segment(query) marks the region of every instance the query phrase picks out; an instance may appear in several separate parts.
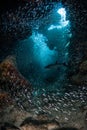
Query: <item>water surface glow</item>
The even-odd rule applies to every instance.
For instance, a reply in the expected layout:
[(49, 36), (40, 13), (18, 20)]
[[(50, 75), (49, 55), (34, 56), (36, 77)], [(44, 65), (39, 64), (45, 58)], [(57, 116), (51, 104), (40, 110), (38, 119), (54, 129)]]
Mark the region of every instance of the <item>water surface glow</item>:
[(48, 31), (55, 29), (61, 29), (69, 25), (69, 20), (66, 20), (66, 12), (65, 8), (59, 8), (57, 11), (57, 12), (61, 17), (60, 21), (58, 21), (58, 25), (54, 25), (52, 24), (48, 29)]
[(66, 19), (66, 12), (65, 8), (62, 8), (58, 9), (57, 13), (61, 15), (62, 22), (63, 21), (67, 20)]

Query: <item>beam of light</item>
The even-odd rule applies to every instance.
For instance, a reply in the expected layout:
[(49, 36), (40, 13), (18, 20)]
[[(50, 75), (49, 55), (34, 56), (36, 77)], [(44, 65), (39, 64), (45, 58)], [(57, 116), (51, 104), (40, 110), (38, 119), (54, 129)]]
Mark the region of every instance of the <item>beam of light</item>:
[(53, 50), (49, 50), (51, 49), (47, 46), (47, 42), (48, 40), (44, 35), (37, 32), (37, 33), (34, 32), (31, 37), (31, 38), (34, 43), (33, 50), (34, 48), (34, 54), (38, 62), (40, 62), (41, 66), (44, 66), (50, 62), (51, 62), (51, 59), (52, 61), (54, 56), (55, 56), (54, 60), (55, 60), (57, 53), (57, 51)]
[(58, 9), (57, 13), (61, 15), (61, 18), (60, 23), (62, 27), (66, 27), (69, 23), (69, 20), (66, 20), (66, 12), (65, 8), (61, 8), (59, 9)]
[(48, 29), (48, 31), (55, 29), (61, 29), (65, 27), (69, 24), (69, 21), (68, 20), (66, 21), (60, 23), (62, 24), (58, 25), (53, 26), (55, 25), (51, 25)]
[(59, 20), (59, 25), (50, 25), (50, 28), (49, 26), (48, 31), (55, 29), (61, 29), (67, 26), (68, 24), (69, 26), (69, 20), (66, 20), (66, 12), (65, 8), (61, 8), (57, 10), (57, 12), (61, 17), (60, 22)]
[(51, 25), (48, 29), (48, 31), (55, 29), (61, 29), (63, 27), (59, 25), (57, 26)]
[(65, 27), (69, 24), (69, 20), (62, 22), (61, 23), (61, 27)]
[(62, 21), (66, 21), (66, 13), (65, 8), (61, 8), (59, 9), (58, 9), (57, 13), (61, 15), (61, 19)]

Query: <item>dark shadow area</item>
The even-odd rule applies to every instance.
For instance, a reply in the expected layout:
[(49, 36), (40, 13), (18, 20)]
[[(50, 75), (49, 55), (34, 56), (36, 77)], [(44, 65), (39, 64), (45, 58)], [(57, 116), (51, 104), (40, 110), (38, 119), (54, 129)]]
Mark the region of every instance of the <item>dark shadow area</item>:
[(67, 127), (62, 127), (64, 128), (54, 129), (55, 130), (79, 130), (77, 128)]

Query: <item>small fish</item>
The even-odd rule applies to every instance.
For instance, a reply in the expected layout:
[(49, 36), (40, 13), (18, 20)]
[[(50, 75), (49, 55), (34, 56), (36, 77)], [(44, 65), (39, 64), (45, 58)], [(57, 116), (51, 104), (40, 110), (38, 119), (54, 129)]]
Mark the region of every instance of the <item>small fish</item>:
[(66, 49), (70, 44), (70, 42), (68, 42), (65, 46)]
[(64, 61), (64, 63), (59, 63), (56, 61), (55, 63), (49, 64), (43, 68), (48, 69), (56, 68), (61, 65), (62, 65), (66, 67), (68, 67), (68, 63), (67, 65)]

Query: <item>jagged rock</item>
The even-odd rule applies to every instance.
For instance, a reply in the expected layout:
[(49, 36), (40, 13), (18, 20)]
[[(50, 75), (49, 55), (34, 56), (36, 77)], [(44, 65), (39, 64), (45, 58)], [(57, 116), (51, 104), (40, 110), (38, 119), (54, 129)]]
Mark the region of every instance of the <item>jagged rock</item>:
[(71, 79), (72, 83), (73, 83), (77, 85), (85, 85), (83, 84), (87, 85), (87, 60), (83, 61), (79, 66), (79, 72), (75, 75), (73, 75)]
[(87, 111), (85, 115), (84, 126), (84, 130), (87, 130)]
[(14, 57), (10, 56), (6, 58), (0, 65), (0, 80), (2, 84), (3, 82), (6, 83), (4, 82), (8, 83), (9, 81), (9, 84), (13, 84), (14, 87), (16, 84), (17, 88), (18, 86), (21, 87), (19, 86), (25, 87), (25, 86), (30, 88), (31, 90), (31, 85), (20, 73), (17, 69), (16, 65), (15, 62), (16, 64), (16, 59)]
[(67, 127), (63, 127), (65, 128), (54, 129), (57, 130), (79, 130), (77, 128)]
[[(16, 66), (16, 61), (15, 57), (11, 56), (8, 56), (0, 65), (0, 89), (1, 89), (9, 93), (12, 98), (13, 99), (19, 104), (21, 105), (19, 106), (24, 106), (21, 104), (26, 102), (27, 100), (28, 102), (28, 108), (30, 104), (29, 104), (31, 101), (30, 102), (31, 98), (32, 87), (31, 85), (21, 74), (18, 70)], [(25, 105), (24, 107), (26, 107), (26, 103)]]
[(13, 102), (11, 98), (8, 93), (7, 93), (3, 92), (5, 93), (0, 93), (0, 110), (1, 110), (6, 107), (13, 104)]
[(82, 73), (86, 73), (87, 75), (87, 60), (85, 61), (83, 61), (80, 66), (79, 69), (80, 72)]
[(20, 108), (13, 104), (14, 105), (11, 105), (7, 107), (6, 106), (3, 110), (2, 108), (2, 111), (0, 111), (0, 122), (3, 124), (6, 122), (14, 125), (18, 127), (20, 126), (20, 125), (24, 120), (26, 118), (32, 115), (31, 114), (31, 113), (25, 111), (20, 109)]
[(73, 75), (71, 79), (72, 83), (78, 85), (87, 85), (87, 75), (81, 75), (79, 72), (77, 75)]
[(68, 77), (72, 80), (70, 80), (73, 84), (78, 85), (87, 84), (87, 40), (84, 40), (84, 41), (81, 39), (80, 39), (82, 34), (82, 37), (83, 37), (82, 33), (80, 31), (80, 37), (78, 34), (75, 36), (79, 36), (79, 40), (76, 40), (72, 38), (72, 42), (71, 42), (69, 50), (70, 60), (70, 65), (71, 63), (70, 70), (68, 67), (69, 75), (71, 77)]
[(12, 124), (8, 123), (0, 123), (0, 130), (20, 130), (20, 129)]
[[(42, 116), (44, 118), (39, 118), (37, 117), (37, 118), (32, 118), (32, 117), (29, 117), (24, 120), (23, 123), (20, 126), (21, 129), (23, 129), (23, 130), (29, 130), (30, 129), (30, 130), (54, 130), (54, 129), (58, 129), (60, 126), (59, 126), (59, 122), (57, 122), (56, 120), (53, 119), (47, 119), (45, 117)], [(41, 117), (41, 116), (40, 116)], [(45, 118), (45, 119), (44, 119)]]

